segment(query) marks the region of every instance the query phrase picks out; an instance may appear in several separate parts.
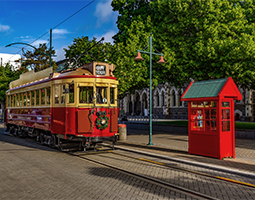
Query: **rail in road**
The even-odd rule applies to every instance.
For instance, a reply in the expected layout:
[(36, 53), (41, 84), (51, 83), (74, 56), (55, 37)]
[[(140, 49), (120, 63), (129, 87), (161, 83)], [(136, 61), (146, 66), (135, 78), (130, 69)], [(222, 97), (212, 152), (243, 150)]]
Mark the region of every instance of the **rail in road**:
[[(97, 151), (85, 152), (69, 152), (69, 155), (74, 156), (87, 162), (93, 162), (94, 164), (106, 167), (119, 173), (123, 173), (130, 177), (145, 182), (161, 189), (163, 188), (166, 190), (174, 191), (192, 199), (253, 199), (255, 196), (255, 182), (254, 177), (245, 177), (225, 173), (213, 170), (201, 169), (201, 167), (193, 166), (183, 166), (182, 168), (181, 163), (169, 161), (162, 159), (156, 159), (151, 156), (138, 154), (138, 153), (121, 150), (109, 150), (109, 147), (101, 147), (101, 149), (97, 149)], [(37, 142), (31, 139), (24, 139), (35, 143)]]
[[(223, 199), (227, 198), (234, 199), (252, 199), (255, 194), (255, 184), (249, 183), (242, 181), (235, 180), (231, 178), (209, 174), (176, 166), (176, 163), (169, 164), (153, 160), (153, 158), (143, 158), (137, 154), (131, 153), (131, 154), (124, 151), (116, 150), (115, 151), (109, 150), (100, 151), (102, 152), (90, 153), (71, 153), (74, 155), (82, 159), (106, 166), (115, 170), (120, 171), (145, 180), (150, 181), (157, 185), (173, 190), (174, 189), (187, 195), (194, 198), (211, 199)], [(244, 177), (245, 180), (250, 178)]]

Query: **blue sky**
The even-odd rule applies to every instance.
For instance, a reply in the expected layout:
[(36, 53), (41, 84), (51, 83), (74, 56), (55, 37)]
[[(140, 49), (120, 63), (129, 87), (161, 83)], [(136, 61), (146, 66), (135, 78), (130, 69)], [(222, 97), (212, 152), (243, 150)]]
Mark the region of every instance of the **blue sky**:
[[(26, 47), (27, 50), (32, 50), (29, 46), (15, 45), (6, 48), (5, 46), (11, 43), (18, 42), (30, 43), (54, 27), (86, 5), (93, 1), (91, 0), (81, 0), (75, 1), (57, 0), (53, 1), (49, 0), (40, 1), (34, 0), (26, 1), (0, 0), (0, 53), (7, 53), (14, 54), (18, 52), (22, 47)], [(116, 34), (118, 30), (116, 24), (118, 13), (112, 11), (111, 0), (96, 0), (84, 9), (53, 30), (53, 38), (52, 42), (53, 46), (56, 51), (57, 57), (53, 60), (60, 60), (64, 58), (64, 53), (63, 48), (67, 48), (67, 46), (71, 44), (74, 38), (85, 36), (89, 36), (89, 40), (95, 37), (99, 40), (103, 37), (105, 37), (105, 42), (112, 42), (112, 36)], [(44, 36), (31, 45), (38, 47), (38, 43), (49, 43), (50, 34), (49, 33)], [(22, 54), (21, 50), (18, 54)]]

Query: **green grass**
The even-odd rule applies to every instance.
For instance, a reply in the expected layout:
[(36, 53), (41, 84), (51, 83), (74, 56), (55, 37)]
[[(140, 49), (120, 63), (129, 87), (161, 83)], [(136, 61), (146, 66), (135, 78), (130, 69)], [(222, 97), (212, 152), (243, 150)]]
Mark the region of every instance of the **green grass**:
[[(253, 122), (235, 122), (235, 128), (238, 129), (251, 129), (255, 130), (255, 123)], [(184, 121), (163, 121), (153, 122), (153, 124), (160, 124), (173, 125), (188, 126), (188, 121), (186, 120)]]

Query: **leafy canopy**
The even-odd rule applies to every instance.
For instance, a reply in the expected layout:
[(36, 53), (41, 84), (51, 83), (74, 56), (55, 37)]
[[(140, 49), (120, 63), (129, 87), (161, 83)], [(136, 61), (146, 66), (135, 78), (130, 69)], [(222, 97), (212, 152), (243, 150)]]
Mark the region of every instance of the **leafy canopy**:
[(0, 101), (4, 103), (5, 103), (6, 98), (6, 94), (5, 93), (9, 88), (9, 84), (10, 82), (15, 80), (18, 79), (21, 72), (19, 71), (13, 71), (13, 66), (12, 66), (8, 63), (4, 66), (0, 66)]
[(192, 79), (199, 80), (206, 80), (214, 78), (223, 78), (231, 76), (238, 85), (255, 90), (255, 30), (254, 15), (255, 7), (252, 0), (243, 1), (235, 0), (177, 0), (173, 1), (165, 0), (154, 0), (150, 1), (142, 0), (137, 1), (133, 0), (113, 0), (112, 3), (113, 10), (119, 12), (117, 24), (120, 31), (114, 36), (115, 42), (115, 55), (114, 59), (117, 66), (115, 74), (120, 82), (120, 94), (125, 94), (125, 92), (130, 92), (148, 85), (148, 80), (149, 60), (148, 55), (142, 53), (142, 57), (146, 60), (139, 63), (133, 60), (135, 57), (138, 49), (141, 50), (146, 46), (150, 33), (153, 32), (153, 42), (156, 49), (164, 54), (164, 59), (168, 63), (160, 66), (154, 63), (160, 58), (153, 56), (153, 84), (168, 82), (177, 87), (182, 87)]
[[(19, 69), (21, 72), (25, 72), (29, 70), (27, 68), (28, 66), (32, 69), (36, 71), (40, 71), (42, 70), (50, 67), (50, 50), (47, 46), (46, 43), (42, 43), (44, 44), (39, 44), (38, 50), (34, 49), (33, 51), (29, 51), (23, 52), (23, 56), (27, 59), (24, 61), (22, 61), (21, 68)], [(57, 65), (56, 65), (55, 61), (51, 60), (51, 65), (55, 71), (57, 69)], [(52, 47), (52, 55), (56, 54), (55, 53), (55, 49), (54, 51)], [(46, 54), (48, 55), (45, 55)]]
[[(73, 42), (68, 48), (64, 49), (66, 53), (65, 55), (67, 59), (68, 59), (72, 62), (74, 60), (73, 65), (81, 66), (85, 64), (91, 63), (93, 61), (105, 62), (106, 61), (111, 62), (112, 60), (112, 52), (113, 52), (112, 48), (113, 48), (111, 44), (109, 43), (98, 43), (100, 44), (96, 45), (97, 41), (95, 37), (91, 40), (87, 37), (82, 36), (82, 37), (75, 38)], [(78, 61), (76, 59), (79, 57)], [(94, 45), (95, 45), (96, 46), (92, 47)], [(86, 52), (84, 51), (89, 50)], [(83, 55), (80, 54), (84, 53)]]

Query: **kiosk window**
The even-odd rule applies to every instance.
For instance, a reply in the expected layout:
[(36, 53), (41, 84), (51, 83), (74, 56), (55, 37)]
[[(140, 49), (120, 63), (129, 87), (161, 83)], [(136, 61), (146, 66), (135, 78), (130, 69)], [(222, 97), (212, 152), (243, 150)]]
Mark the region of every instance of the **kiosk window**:
[(210, 102), (191, 102), (191, 130), (198, 131), (216, 131), (216, 107), (217, 106), (216, 102), (212, 102), (214, 101)]
[(59, 104), (59, 85), (56, 85), (55, 88), (55, 104)]
[(222, 130), (223, 132), (228, 131), (230, 131), (230, 109), (223, 109), (221, 110), (222, 126)]
[(74, 84), (69, 84), (69, 102), (67, 103), (74, 103)]
[(87, 86), (85, 87), (79, 87), (80, 94), (79, 95), (79, 102), (82, 103), (93, 103), (93, 87), (89, 87)]
[(97, 104), (107, 104), (107, 87), (97, 87), (96, 90), (96, 98)]

